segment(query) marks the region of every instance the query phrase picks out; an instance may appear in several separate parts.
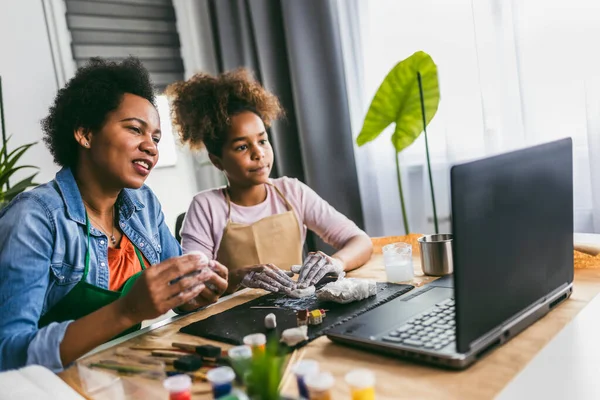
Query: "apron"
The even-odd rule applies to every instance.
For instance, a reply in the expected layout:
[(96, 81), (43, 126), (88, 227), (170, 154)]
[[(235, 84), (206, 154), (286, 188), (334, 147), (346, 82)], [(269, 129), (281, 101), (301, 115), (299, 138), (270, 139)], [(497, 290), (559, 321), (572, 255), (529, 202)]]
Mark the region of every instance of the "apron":
[(228, 219), (217, 254), (217, 260), (231, 271), (246, 266), (261, 264), (272, 264), (284, 270), (290, 270), (291, 265), (302, 265), (302, 243), (299, 223), (291, 205), (285, 197), (276, 186), (271, 185), (286, 204), (288, 211), (283, 213), (269, 216), (251, 224), (239, 224), (231, 221), (231, 202), (227, 189), (224, 190), (228, 205)]
[[(41, 328), (53, 322), (61, 322), (69, 320), (76, 320), (97, 310), (111, 303), (129, 292), (134, 283), (138, 279), (145, 267), (142, 256), (134, 244), (134, 249), (140, 263), (142, 270), (129, 278), (123, 285), (119, 291), (113, 291), (99, 287), (85, 281), (88, 274), (90, 262), (90, 224), (86, 212), (87, 246), (85, 261), (85, 266), (82, 278), (66, 295), (45, 314), (41, 317), (38, 326)], [(117, 336), (121, 336), (134, 331), (140, 329), (141, 324), (137, 324)]]

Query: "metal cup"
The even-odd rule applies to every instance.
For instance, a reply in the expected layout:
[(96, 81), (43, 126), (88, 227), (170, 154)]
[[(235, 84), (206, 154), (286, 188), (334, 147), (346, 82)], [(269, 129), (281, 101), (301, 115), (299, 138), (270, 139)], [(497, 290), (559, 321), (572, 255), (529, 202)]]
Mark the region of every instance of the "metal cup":
[(454, 273), (453, 272), (453, 261), (452, 244), (453, 236), (450, 234), (435, 234), (433, 235), (427, 235), (423, 236), (418, 239), (421, 255), (421, 263), (423, 272), (427, 275), (434, 276), (442, 276)]

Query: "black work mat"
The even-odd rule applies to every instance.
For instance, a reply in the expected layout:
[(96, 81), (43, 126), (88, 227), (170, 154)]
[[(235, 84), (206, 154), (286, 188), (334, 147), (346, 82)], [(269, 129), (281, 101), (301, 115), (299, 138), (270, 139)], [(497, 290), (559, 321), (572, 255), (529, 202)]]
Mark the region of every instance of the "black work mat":
[[(297, 326), (296, 310), (309, 309), (307, 310), (322, 309), (328, 310), (322, 324), (308, 326), (308, 340), (296, 346), (300, 347), (324, 334), (329, 329), (393, 299), (413, 289), (415, 286), (389, 283), (377, 283), (377, 294), (366, 299), (359, 301), (343, 304), (318, 300), (315, 295), (300, 299), (294, 299), (278, 293), (271, 293), (194, 323), (181, 328), (180, 332), (235, 345), (242, 344), (243, 337), (249, 334), (258, 333), (272, 334), (275, 332), (267, 332), (264, 323), (264, 317), (270, 313), (276, 314), (277, 324), (276, 332), (279, 337), (283, 330)], [(321, 281), (317, 287), (321, 287), (328, 281)], [(275, 308), (251, 308), (253, 307), (277, 307)]]

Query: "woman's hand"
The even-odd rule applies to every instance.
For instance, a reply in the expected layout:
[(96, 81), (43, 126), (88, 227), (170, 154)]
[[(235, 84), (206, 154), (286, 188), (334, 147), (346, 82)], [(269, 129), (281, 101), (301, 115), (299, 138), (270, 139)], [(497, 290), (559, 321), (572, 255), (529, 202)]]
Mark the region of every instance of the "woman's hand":
[(119, 299), (121, 312), (123, 316), (129, 319), (133, 325), (144, 320), (155, 318), (174, 308), (182, 305), (197, 297), (206, 287), (205, 282), (210, 280), (219, 286), (223, 283), (215, 278), (215, 273), (209, 268), (206, 259), (196, 254), (191, 254), (172, 258), (144, 270), (127, 294)]
[(199, 294), (199, 295), (192, 299), (190, 301), (179, 307), (180, 310), (185, 311), (192, 311), (196, 309), (216, 302), (221, 295), (227, 290), (228, 284), (228, 269), (217, 261), (213, 260), (208, 262), (208, 268), (212, 271), (204, 283), (205, 287)]
[(316, 284), (326, 275), (332, 273), (336, 274), (338, 276), (345, 276), (345, 268), (344, 264), (339, 258), (331, 257), (320, 251), (309, 253), (308, 257), (304, 260), (302, 267), (299, 272), (298, 285), (299, 288), (305, 288)]
[(287, 292), (296, 289), (296, 283), (282, 270), (272, 264), (261, 264), (248, 267), (242, 268), (235, 272), (241, 281), (241, 285), (250, 288), (258, 288), (273, 292)]

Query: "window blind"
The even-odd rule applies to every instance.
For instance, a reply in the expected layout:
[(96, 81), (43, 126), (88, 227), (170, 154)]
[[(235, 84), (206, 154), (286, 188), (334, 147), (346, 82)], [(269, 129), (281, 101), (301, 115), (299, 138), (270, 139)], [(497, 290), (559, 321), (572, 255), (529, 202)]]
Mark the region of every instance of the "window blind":
[(180, 51), (180, 43), (176, 23), (175, 11), (171, 0), (65, 0), (67, 25), (71, 34), (73, 57), (78, 67), (83, 65), (92, 57), (100, 57), (117, 61), (132, 55), (138, 57), (149, 71), (157, 90), (161, 91), (169, 84), (184, 78), (184, 69)]

